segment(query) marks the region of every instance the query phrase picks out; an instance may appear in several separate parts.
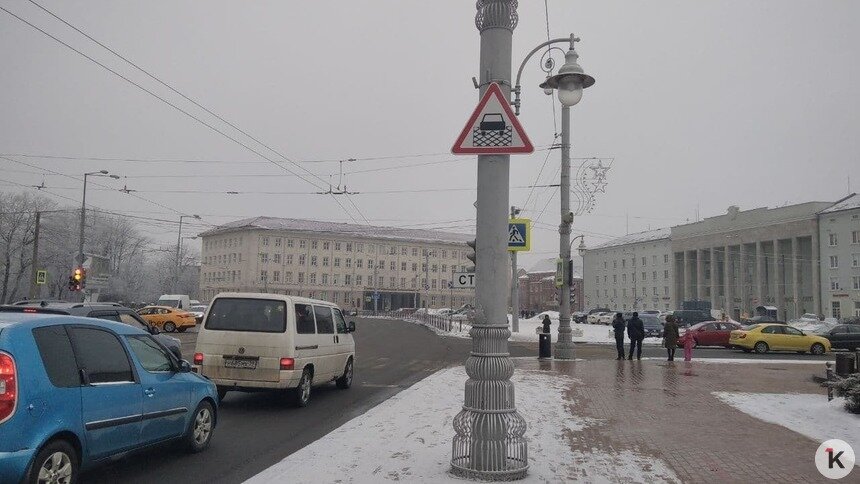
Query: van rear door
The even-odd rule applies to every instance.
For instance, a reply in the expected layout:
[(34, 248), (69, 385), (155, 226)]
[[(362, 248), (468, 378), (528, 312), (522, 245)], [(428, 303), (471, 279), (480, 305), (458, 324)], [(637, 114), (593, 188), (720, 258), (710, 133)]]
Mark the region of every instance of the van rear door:
[(280, 381), (280, 358), (290, 354), (288, 347), (290, 339), (287, 332), (287, 303), (282, 300), (254, 298), (225, 298), (215, 298), (210, 308), (204, 323), (204, 329), (198, 337), (197, 351), (206, 354), (201, 372), (205, 377), (235, 380), (258, 381)]

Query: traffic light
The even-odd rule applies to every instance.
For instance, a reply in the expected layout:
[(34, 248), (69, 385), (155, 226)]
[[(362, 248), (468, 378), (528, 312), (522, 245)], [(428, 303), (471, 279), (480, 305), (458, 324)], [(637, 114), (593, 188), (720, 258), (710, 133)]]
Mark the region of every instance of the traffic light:
[(473, 266), (467, 269), (470, 272), (474, 272), (476, 268), (477, 262), (476, 243), (476, 239), (466, 242), (467, 246), (471, 249), (471, 252), (467, 254), (467, 258), (472, 262)]
[(86, 277), (86, 269), (78, 267), (73, 270), (73, 274), (69, 277), (69, 291), (81, 291), (85, 287)]

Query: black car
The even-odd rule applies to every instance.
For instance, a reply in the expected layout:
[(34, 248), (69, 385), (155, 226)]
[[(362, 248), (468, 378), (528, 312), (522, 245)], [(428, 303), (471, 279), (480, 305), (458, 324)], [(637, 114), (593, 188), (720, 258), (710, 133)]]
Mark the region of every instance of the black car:
[(846, 349), (854, 352), (860, 345), (860, 325), (856, 324), (840, 324), (828, 330), (824, 330), (816, 333), (816, 335), (821, 336), (828, 339), (831, 343), (832, 348)]
[[(663, 324), (658, 316), (654, 314), (645, 313), (641, 313), (637, 316), (642, 320), (645, 333), (645, 337), (662, 337), (663, 333)], [(625, 322), (629, 322), (632, 317), (633, 312), (626, 312), (622, 314)]]
[(16, 312), (54, 314), (61, 314), (88, 317), (113, 321), (127, 324), (150, 333), (180, 360), (182, 360), (181, 344), (180, 340), (159, 332), (158, 328), (150, 325), (133, 310), (119, 304), (107, 302), (85, 303), (74, 303), (43, 300), (45, 301), (30, 301), (26, 304), (5, 305), (0, 307), (0, 312)]
[(672, 313), (679, 327), (688, 327), (703, 322), (714, 320), (709, 311), (695, 310), (676, 310)]

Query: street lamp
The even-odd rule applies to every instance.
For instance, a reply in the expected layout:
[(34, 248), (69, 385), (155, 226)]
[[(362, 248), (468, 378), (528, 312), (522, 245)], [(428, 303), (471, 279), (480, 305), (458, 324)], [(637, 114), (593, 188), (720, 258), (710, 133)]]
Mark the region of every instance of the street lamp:
[(101, 170), (99, 171), (83, 173), (83, 188), (81, 212), (80, 220), (79, 237), (78, 264), (79, 268), (83, 266), (85, 260), (84, 255), (85, 231), (86, 203), (87, 176), (102, 177), (108, 177), (114, 179), (120, 179), (118, 175), (109, 174), (109, 170)]
[(179, 275), (181, 263), (181, 242), (183, 238), (182, 235), (182, 222), (184, 218), (188, 218), (201, 219), (200, 215), (181, 215), (179, 219), (178, 235), (176, 251), (176, 263), (175, 272), (174, 283), (178, 288)]
[[(539, 86), (543, 88), (557, 90), (559, 100), (562, 106), (561, 150), (561, 179), (560, 184), (561, 206), (561, 221), (559, 226), (560, 242), (560, 259), (566, 263), (570, 258), (571, 243), (570, 234), (574, 214), (570, 210), (570, 108), (582, 99), (582, 90), (596, 83), (593, 77), (586, 74), (577, 61), (579, 56), (575, 51), (575, 45), (580, 39), (571, 34), (569, 40), (569, 49), (565, 56), (565, 63), (559, 70), (558, 74), (548, 77), (546, 81)], [(559, 359), (572, 359), (574, 355), (572, 339), (570, 297), (570, 282), (565, 276), (560, 289), (559, 335), (554, 356)]]

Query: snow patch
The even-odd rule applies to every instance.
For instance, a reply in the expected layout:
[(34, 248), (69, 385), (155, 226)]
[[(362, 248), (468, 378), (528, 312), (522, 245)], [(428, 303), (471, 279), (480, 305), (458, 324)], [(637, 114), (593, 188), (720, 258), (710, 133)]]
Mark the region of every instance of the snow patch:
[[(460, 483), (466, 482), (449, 474), (453, 432), (452, 420), (462, 407), (464, 382), (467, 378), (463, 366), (442, 370), (419, 382), (250, 479), (249, 483), (312, 482), (335, 482), (354, 483), (391, 481)], [(592, 482), (678, 482), (679, 478), (661, 461), (629, 451), (611, 451), (596, 449), (591, 453), (572, 451), (567, 439), (570, 434), (600, 424), (600, 420), (581, 417), (573, 413), (575, 407), (566, 394), (579, 382), (571, 377), (537, 371), (517, 371), (513, 379), (517, 387), (517, 407), (528, 423), (530, 467), (526, 483), (562, 482), (577, 480)]]

